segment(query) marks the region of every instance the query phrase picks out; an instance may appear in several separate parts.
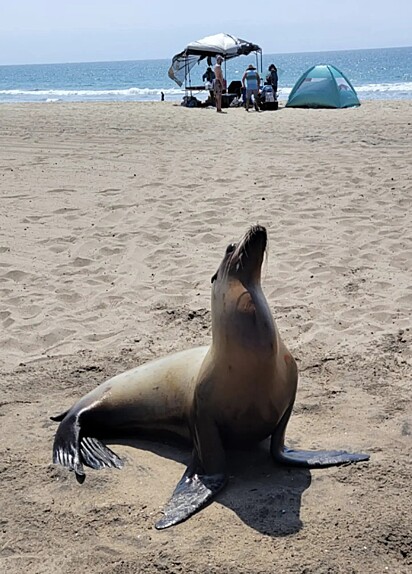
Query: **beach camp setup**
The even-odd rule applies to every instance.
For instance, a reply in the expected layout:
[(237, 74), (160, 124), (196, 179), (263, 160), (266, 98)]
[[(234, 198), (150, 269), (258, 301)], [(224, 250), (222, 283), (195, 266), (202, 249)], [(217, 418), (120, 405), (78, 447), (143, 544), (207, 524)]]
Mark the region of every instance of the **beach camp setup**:
[(185, 86), (185, 90), (193, 90), (204, 89), (204, 86), (193, 86), (191, 82), (190, 72), (195, 65), (205, 60), (208, 66), (212, 66), (216, 57), (220, 55), (224, 60), (225, 64), (228, 59), (252, 53), (256, 53), (256, 68), (262, 70), (262, 51), (260, 47), (255, 44), (225, 33), (221, 33), (206, 37), (188, 44), (184, 50), (174, 56), (167, 75), (180, 86)]
[(315, 65), (308, 70), (298, 79), (290, 94), (285, 107), (324, 108), (344, 108), (356, 106), (361, 106), (355, 90), (350, 82), (341, 71), (334, 66), (329, 64)]

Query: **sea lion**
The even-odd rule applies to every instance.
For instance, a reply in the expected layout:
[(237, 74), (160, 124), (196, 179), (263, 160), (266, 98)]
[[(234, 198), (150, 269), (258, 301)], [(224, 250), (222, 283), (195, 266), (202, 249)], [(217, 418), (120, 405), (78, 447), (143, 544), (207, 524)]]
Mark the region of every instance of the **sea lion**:
[(267, 233), (264, 227), (256, 225), (248, 230), (239, 243), (229, 245), (218, 269), (212, 278), (212, 345), (180, 352), (142, 365), (110, 379), (83, 397), (69, 410), (53, 419), (60, 422), (53, 445), (53, 461), (73, 470), (80, 481), (84, 479), (84, 465), (97, 469), (122, 466), (122, 460), (99, 440), (121, 432), (129, 436), (143, 430), (162, 430), (171, 431), (190, 439), (193, 445), (192, 460), (164, 509), (164, 515), (155, 526), (161, 529), (183, 521), (205, 505), (226, 483), (225, 447), (232, 443), (258, 442), (271, 435), (271, 454), (276, 462), (308, 468), (323, 467), (368, 460), (370, 456), (342, 451), (295, 451), (284, 446), (285, 431), (295, 399), (298, 376), (296, 363), (280, 337), (261, 286), (261, 269), (267, 246)]

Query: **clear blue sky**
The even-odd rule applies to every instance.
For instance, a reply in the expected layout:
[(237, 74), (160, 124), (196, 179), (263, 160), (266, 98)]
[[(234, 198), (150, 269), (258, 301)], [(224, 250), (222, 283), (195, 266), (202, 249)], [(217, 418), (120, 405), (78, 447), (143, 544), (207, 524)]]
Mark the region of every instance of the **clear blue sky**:
[(266, 53), (296, 52), (405, 46), (412, 46), (412, 0), (292, 0), (288, 2), (272, 0), (195, 1), (161, 0), (0, 0), (0, 64), (40, 63), (121, 60), (160, 58), (170, 58), (189, 42), (214, 33), (225, 32), (259, 43)]

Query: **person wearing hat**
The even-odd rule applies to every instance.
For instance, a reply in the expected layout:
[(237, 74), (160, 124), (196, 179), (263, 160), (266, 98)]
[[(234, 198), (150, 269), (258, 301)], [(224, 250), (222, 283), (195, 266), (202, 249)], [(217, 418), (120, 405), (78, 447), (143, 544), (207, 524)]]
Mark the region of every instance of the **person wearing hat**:
[(276, 66), (273, 64), (271, 64), (268, 69), (268, 75), (266, 76), (266, 80), (272, 87), (274, 93), (274, 97), (276, 100), (276, 96), (278, 89), (278, 75)]
[(224, 59), (220, 56), (217, 56), (216, 61), (216, 65), (214, 66), (214, 70), (215, 78), (213, 83), (214, 87), (214, 95), (216, 104), (216, 108), (217, 112), (222, 113), (222, 95), (224, 87), (224, 79), (222, 70), (221, 65)]
[(253, 95), (253, 104), (256, 111), (259, 111), (258, 102), (259, 95), (260, 77), (256, 69), (253, 64), (249, 64), (242, 78), (242, 86), (246, 91), (246, 97), (245, 108), (248, 113), (249, 110), (250, 102)]

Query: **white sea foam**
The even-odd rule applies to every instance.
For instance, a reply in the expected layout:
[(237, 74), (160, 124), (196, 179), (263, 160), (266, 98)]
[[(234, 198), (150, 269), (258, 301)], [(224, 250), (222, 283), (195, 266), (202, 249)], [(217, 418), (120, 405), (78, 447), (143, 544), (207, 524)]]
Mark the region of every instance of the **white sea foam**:
[[(160, 101), (162, 91), (166, 100), (177, 101), (181, 100), (185, 93), (184, 88), (142, 88), (133, 87), (124, 89), (85, 90), (79, 89), (38, 89), (34, 90), (16, 89), (0, 90), (0, 101), (52, 102), (61, 101)], [(394, 100), (398, 97), (412, 97), (412, 82), (400, 82), (398, 83), (384, 83), (355, 86), (355, 90), (365, 99), (377, 99), (381, 94)], [(286, 100), (292, 89), (292, 86), (282, 86), (279, 91), (279, 100)], [(196, 91), (193, 95), (198, 95)]]
[[(404, 82), (402, 83), (390, 83), (370, 84), (358, 86), (354, 86), (357, 93), (364, 94), (373, 93), (380, 94), (391, 93), (410, 94), (412, 98), (412, 82)], [(280, 91), (280, 97), (288, 96), (293, 88), (289, 86), (290, 87), (282, 87)]]
[(362, 86), (356, 87), (355, 88), (357, 92), (391, 92), (412, 93), (412, 82), (405, 82), (401, 83), (388, 83), (370, 84)]
[(181, 89), (133, 88), (123, 89), (91, 90), (65, 90), (55, 89), (45, 90), (41, 89), (31, 90), (18, 89), (0, 90), (0, 95), (6, 95), (17, 96), (21, 95), (38, 97), (38, 96), (61, 97), (80, 97), (95, 98), (110, 96), (126, 97), (135, 96), (160, 96), (162, 92), (169, 95), (182, 95), (185, 91)]

